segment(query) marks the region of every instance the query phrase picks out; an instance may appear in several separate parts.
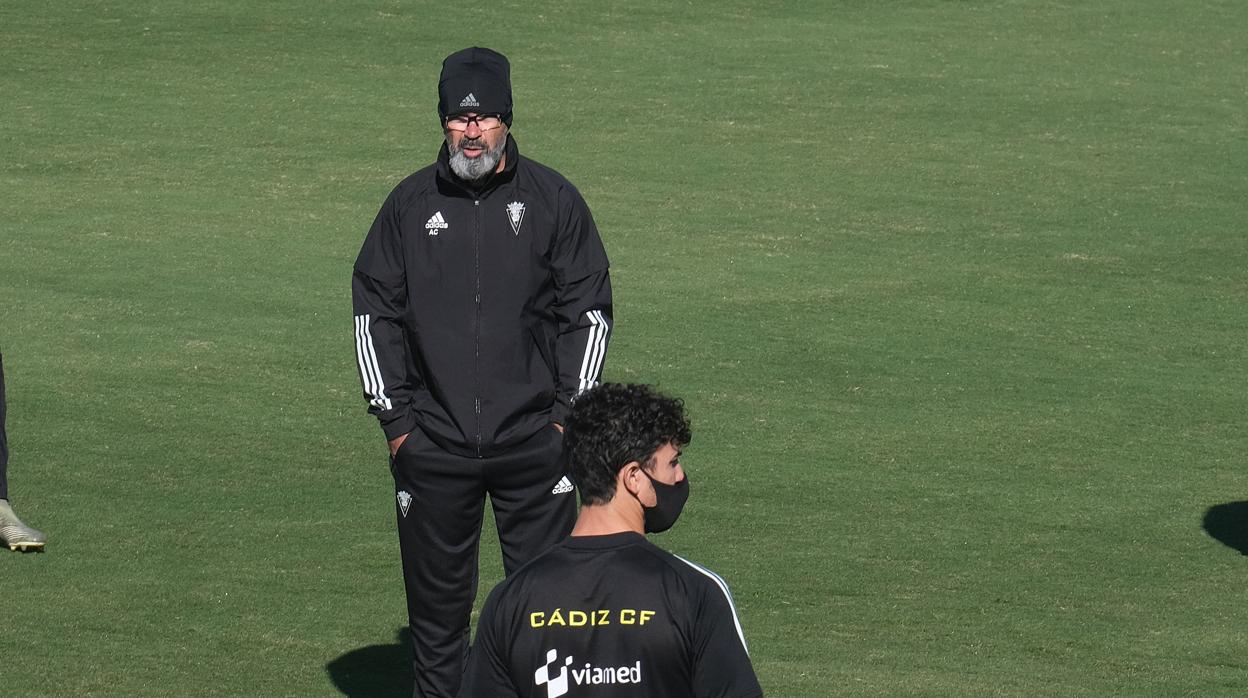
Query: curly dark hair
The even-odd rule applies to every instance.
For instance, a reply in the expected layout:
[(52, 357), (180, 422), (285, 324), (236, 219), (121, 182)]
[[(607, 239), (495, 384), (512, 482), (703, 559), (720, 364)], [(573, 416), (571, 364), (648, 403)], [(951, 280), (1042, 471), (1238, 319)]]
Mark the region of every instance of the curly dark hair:
[(578, 396), (566, 420), (564, 440), (564, 456), (570, 473), (579, 489), (581, 503), (589, 505), (609, 502), (614, 497), (616, 476), (622, 467), (631, 462), (639, 462), (646, 471), (654, 469), (653, 454), (668, 442), (678, 448), (691, 442), (691, 431), (682, 400), (665, 396), (645, 385), (605, 383)]

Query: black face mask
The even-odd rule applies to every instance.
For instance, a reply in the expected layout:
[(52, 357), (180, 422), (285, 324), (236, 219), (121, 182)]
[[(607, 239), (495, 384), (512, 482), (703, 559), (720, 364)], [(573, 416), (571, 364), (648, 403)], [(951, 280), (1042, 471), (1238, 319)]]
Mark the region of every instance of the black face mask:
[(680, 515), (689, 495), (689, 483), (687, 475), (681, 480), (674, 484), (668, 484), (657, 481), (642, 470), (650, 480), (656, 495), (656, 506), (644, 508), (644, 529), (646, 533), (659, 533), (670, 529)]

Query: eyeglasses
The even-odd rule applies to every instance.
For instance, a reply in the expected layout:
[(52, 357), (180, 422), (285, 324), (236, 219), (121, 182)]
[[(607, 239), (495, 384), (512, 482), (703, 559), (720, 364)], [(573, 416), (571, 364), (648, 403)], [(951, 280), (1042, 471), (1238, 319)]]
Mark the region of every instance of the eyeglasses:
[(458, 132), (466, 131), (470, 124), (475, 123), (480, 131), (487, 131), (499, 128), (502, 124), (501, 115), (497, 114), (482, 114), (474, 116), (462, 115), (447, 117), (444, 122), (446, 129)]

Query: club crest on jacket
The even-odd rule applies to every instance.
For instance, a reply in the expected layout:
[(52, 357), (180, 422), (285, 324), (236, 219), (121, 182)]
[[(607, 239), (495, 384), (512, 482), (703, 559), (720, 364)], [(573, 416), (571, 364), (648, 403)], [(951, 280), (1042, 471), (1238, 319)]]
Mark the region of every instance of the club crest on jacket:
[(517, 201), (513, 201), (506, 206), (506, 208), (511, 226), (513, 230), (514, 234), (518, 236), (525, 210), (525, 204)]

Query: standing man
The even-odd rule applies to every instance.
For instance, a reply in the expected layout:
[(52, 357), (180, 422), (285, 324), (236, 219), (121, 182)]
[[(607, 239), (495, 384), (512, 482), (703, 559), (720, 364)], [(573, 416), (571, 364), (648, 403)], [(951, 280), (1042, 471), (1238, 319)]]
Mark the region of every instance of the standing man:
[(462, 698), (616, 697), (751, 698), (762, 697), (727, 586), (715, 573), (651, 545), (642, 533), (664, 531), (676, 521), (689, 494), (689, 483), (678, 457), (692, 436), (680, 401), (658, 395), (645, 386), (605, 384), (581, 396), (569, 416), (565, 453), (583, 505), (572, 535), (502, 582), (492, 591), (482, 611), (461, 694)]
[(364, 394), (389, 443), (415, 675), (414, 696), (454, 697), (460, 684), (477, 578), (477, 550), (486, 493), (490, 496), (508, 574), (568, 534), (575, 519), (573, 488), (561, 466), (562, 424), (574, 396), (598, 383), (611, 329), (612, 306), (607, 257), (588, 208), (578, 191), (557, 172), (521, 155), (511, 134), (513, 100), (507, 58), (490, 49), (469, 48), (447, 56), (441, 70), (438, 111), (446, 138), (436, 162), (401, 181), (382, 205), (355, 263), (353, 281), (356, 351)]
[(7, 466), (9, 454), (5, 426), (6, 410), (2, 353), (0, 356), (0, 539), (12, 550), (42, 550), (47, 542), (43, 533), (25, 524), (14, 512), (8, 500)]

